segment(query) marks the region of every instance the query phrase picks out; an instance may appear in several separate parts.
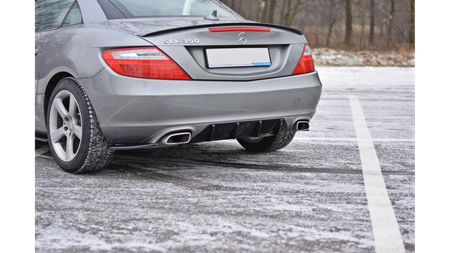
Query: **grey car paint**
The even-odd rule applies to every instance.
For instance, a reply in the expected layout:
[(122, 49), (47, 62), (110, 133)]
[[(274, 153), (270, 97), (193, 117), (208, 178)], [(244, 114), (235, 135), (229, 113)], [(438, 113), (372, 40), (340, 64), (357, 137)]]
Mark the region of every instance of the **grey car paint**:
[[(202, 18), (164, 18), (108, 20), (96, 1), (78, 0), (83, 17), (83, 24), (54, 30), (36, 33), (36, 47), (39, 51), (35, 62), (42, 61), (36, 75), (36, 133), (42, 135), (46, 135), (45, 113), (49, 97), (57, 79), (62, 75), (75, 77), (87, 92), (106, 138), (113, 145), (123, 145), (153, 143), (166, 134), (176, 131), (190, 131), (194, 136), (210, 124), (283, 118), (286, 122), (289, 130), (297, 120), (310, 120), (314, 115), (321, 93), (321, 84), (317, 72), (293, 76), (291, 74), (301, 56), (303, 47), (306, 42), (305, 37), (286, 28), (271, 26), (270, 36), (263, 36), (257, 33), (248, 33), (248, 46), (268, 45), (274, 65), (267, 68), (244, 68), (208, 69), (201, 54), (204, 47), (219, 46), (240, 46), (236, 33), (223, 33), (211, 34), (205, 25), (215, 26), (236, 24), (261, 25), (238, 18), (218, 21), (209, 21)], [(123, 47), (150, 46), (156, 45), (182, 67), (193, 80), (187, 81), (145, 79), (122, 76), (111, 70), (102, 59), (101, 52), (106, 49)], [(200, 44), (188, 46), (164, 44), (165, 39), (196, 38), (200, 40)]]

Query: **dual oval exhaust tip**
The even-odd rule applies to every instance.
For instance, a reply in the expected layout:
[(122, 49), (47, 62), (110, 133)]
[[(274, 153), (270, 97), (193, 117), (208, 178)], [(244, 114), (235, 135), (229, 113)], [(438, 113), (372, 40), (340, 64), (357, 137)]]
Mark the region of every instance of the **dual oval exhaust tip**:
[(309, 122), (307, 121), (297, 121), (294, 125), (294, 129), (292, 130), (297, 131), (309, 131)]
[(159, 141), (160, 145), (165, 146), (171, 146), (175, 145), (186, 144), (190, 142), (191, 138), (192, 137), (190, 132), (178, 132), (180, 133), (175, 133), (167, 135), (164, 137)]

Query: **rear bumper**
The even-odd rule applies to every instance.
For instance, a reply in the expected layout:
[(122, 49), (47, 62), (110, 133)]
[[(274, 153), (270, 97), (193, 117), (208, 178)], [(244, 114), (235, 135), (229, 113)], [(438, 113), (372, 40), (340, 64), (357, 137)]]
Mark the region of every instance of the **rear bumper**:
[(105, 68), (93, 78), (79, 80), (83, 83), (95, 111), (104, 135), (111, 144), (131, 145), (136, 144), (155, 143), (164, 136), (172, 132), (187, 131), (191, 133), (194, 138), (212, 124), (218, 124), (275, 119), (283, 119), (288, 129), (293, 127), (294, 123), (299, 120), (310, 120), (315, 113), (321, 93), (321, 83), (317, 72), (301, 75), (243, 82), (221, 81), (197, 81), (155, 80), (126, 77), (118, 75)]

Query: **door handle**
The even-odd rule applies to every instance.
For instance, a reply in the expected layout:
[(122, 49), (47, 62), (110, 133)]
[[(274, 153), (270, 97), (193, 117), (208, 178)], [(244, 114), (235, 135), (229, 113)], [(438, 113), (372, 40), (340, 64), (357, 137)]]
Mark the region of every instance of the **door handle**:
[(38, 54), (39, 50), (40, 49), (35, 48), (35, 56)]

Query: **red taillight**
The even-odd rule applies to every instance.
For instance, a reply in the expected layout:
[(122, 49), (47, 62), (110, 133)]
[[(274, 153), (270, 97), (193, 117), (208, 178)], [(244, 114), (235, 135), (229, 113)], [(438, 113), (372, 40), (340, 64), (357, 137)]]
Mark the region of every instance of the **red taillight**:
[(114, 71), (119, 74), (127, 76), (143, 78), (160, 79), (191, 80), (191, 79), (187, 73), (165, 54), (155, 47), (141, 47), (137, 48), (126, 48), (106, 50), (102, 53), (102, 56), (108, 66)]
[(303, 53), (297, 65), (292, 74), (293, 75), (303, 74), (306, 73), (313, 72), (315, 69), (311, 50), (308, 44), (305, 44), (304, 48)]
[(269, 32), (272, 30), (269, 28), (249, 27), (226, 27), (224, 28), (209, 28), (210, 32), (216, 33), (219, 32)]

